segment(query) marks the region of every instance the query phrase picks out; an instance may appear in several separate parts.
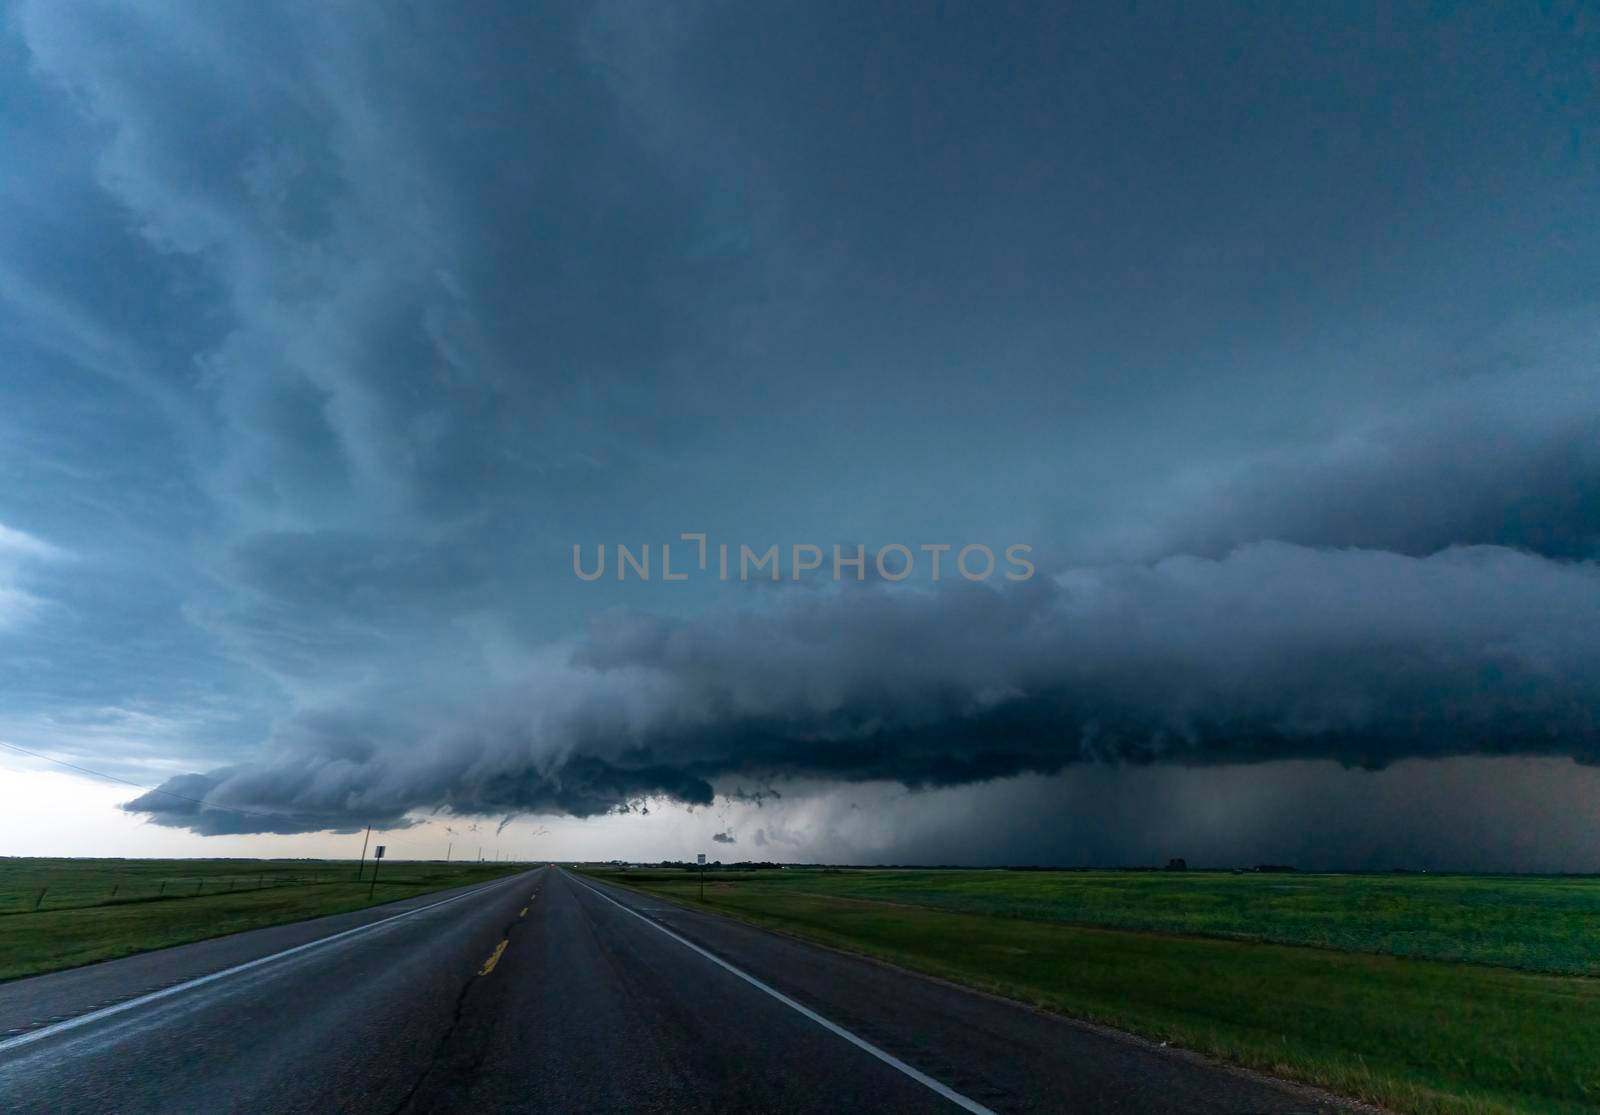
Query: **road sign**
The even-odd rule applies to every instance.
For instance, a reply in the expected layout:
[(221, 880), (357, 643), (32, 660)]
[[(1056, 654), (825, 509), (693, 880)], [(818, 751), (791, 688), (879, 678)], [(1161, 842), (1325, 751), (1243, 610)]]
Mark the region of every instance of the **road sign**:
[(704, 853), (700, 853), (697, 857), (697, 863), (700, 865), (704, 865), (706, 862), (706, 857)]
[(378, 845), (375, 850), (374, 857), (374, 873), (369, 884), (369, 902), (372, 899), (381, 862), (384, 857), (385, 849), (384, 845)]

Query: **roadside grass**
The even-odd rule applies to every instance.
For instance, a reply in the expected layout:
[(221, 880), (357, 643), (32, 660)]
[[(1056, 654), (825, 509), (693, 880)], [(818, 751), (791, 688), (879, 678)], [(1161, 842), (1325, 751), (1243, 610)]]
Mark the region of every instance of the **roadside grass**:
[[(810, 886), (713, 873), (701, 907), (697, 879), (687, 872), (665, 871), (594, 871), (595, 876), (841, 949), (861, 953), (1057, 1012), (1122, 1029), (1404, 1112), (1432, 1115), (1593, 1112), (1600, 1108), (1600, 981), (1492, 967), (1236, 940), (1103, 929), (902, 904), (872, 899), (813, 893)], [(924, 891), (935, 886), (942, 871), (922, 874)], [(821, 873), (798, 872), (808, 885)]]
[(780, 894), (803, 892), (903, 903), (961, 912), (1176, 934), (1191, 934), (1439, 960), (1501, 965), (1529, 970), (1600, 976), (1600, 877), (1306, 874), (1283, 873), (948, 870), (869, 870), (803, 869), (743, 873), (713, 872), (711, 878), (739, 879), (744, 887)]
[[(223, 935), (342, 912), (495, 878), (526, 866), (386, 861), (369, 900), (372, 866), (368, 861), (363, 882), (355, 882), (356, 865), (345, 861), (0, 859), (0, 980), (23, 977)], [(42, 888), (45, 892), (37, 911), (33, 910)]]

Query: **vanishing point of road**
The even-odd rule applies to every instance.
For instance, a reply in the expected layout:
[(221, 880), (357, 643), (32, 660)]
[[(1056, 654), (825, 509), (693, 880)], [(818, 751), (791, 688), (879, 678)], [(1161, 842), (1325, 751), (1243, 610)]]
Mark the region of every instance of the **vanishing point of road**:
[(220, 938), (0, 985), (0, 1110), (9, 1113), (240, 1113), (607, 1112), (822, 1112), (1309, 1113), (1320, 1109), (1309, 1093), (604, 883), (548, 866), (493, 882), (342, 915)]

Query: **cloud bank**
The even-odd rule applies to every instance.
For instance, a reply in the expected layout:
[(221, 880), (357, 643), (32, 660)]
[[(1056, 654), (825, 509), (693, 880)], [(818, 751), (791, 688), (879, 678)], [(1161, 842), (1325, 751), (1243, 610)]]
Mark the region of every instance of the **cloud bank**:
[[(415, 727), (343, 715), (301, 716), (270, 760), (213, 774), (206, 799), (293, 811), (398, 817), (415, 808), (596, 814), (659, 797), (705, 806), (730, 781), (819, 777), (933, 787), (984, 781), (1093, 761), (1204, 764), (1319, 758), (1375, 769), (1401, 759), (1473, 754), (1567, 755), (1586, 762), (1599, 761), (1600, 568), (1489, 546), (1453, 548), (1424, 557), (1259, 542), (1214, 559), (1180, 555), (1147, 565), (1079, 569), (1005, 588), (959, 584), (917, 591), (869, 585), (794, 590), (767, 604), (685, 619), (612, 612), (556, 661), (492, 694), (497, 710), (422, 736)], [(248, 832), (253, 819), (148, 795), (128, 805), (166, 823)]]
[[(0, 27), (0, 136), (20, 170), (0, 184), (0, 354), (8, 379), (0, 433), (0, 735), (162, 787), (126, 808), (197, 833), (341, 830), (429, 813), (573, 815), (750, 800), (788, 783), (949, 789), (1112, 764), (1201, 772), (1304, 760), (1372, 770), (1451, 756), (1596, 758), (1596, 561), (1600, 554), (1600, 284), (1592, 130), (1600, 97), (1582, 45), (1550, 14), (1401, 13), (1384, 44), (1333, 34), (1313, 11), (1219, 23), (1204, 13), (962, 9), (916, 26), (862, 5), (408, 5), (356, 16), (335, 6), (19, 2)], [(575, 582), (570, 547), (675, 537), (684, 530), (759, 543), (1028, 542), (1040, 574), (1026, 584), (674, 586)], [(1459, 789), (1463, 817), (1494, 791), (1486, 777)], [(747, 843), (791, 847), (775, 822)]]

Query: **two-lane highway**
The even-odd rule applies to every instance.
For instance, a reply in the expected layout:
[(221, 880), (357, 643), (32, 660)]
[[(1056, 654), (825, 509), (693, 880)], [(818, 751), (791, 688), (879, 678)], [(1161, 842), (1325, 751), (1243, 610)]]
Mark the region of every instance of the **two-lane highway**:
[[(9, 1112), (337, 1112), (848, 1111), (1310, 1112), (1319, 1105), (1306, 1094), (1090, 1030), (1023, 1008), (547, 867), (462, 892), (437, 896), (320, 927), (283, 927), (0, 986), (0, 1031), (22, 1028), (0, 1039), (0, 1109)], [(170, 985), (128, 998), (130, 972), (147, 981), (158, 968), (177, 973)], [(40, 1009), (69, 1016), (37, 1026)]]
[[(0, 1039), (0, 1112), (390, 1111), (404, 1100), (419, 1067), (430, 1059), (453, 1019), (455, 1004), (538, 881), (534, 871), (456, 894), (405, 903), (407, 910), (279, 949), (274, 935), (290, 928), (258, 931), (269, 938), (268, 951), (213, 972), (55, 1024)], [(58, 1011), (56, 982), (68, 978), (81, 1007), (98, 973), (113, 995), (126, 985), (119, 968), (164, 957), (179, 967), (204, 943), (0, 986), (0, 1023), (8, 1029), (32, 1021), (41, 1007)], [(235, 948), (250, 946), (257, 933), (224, 940)]]

